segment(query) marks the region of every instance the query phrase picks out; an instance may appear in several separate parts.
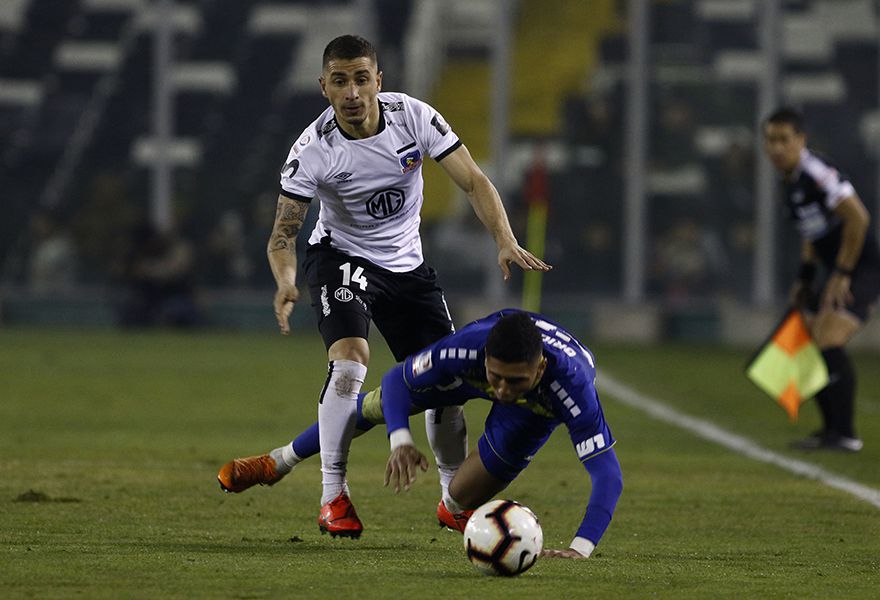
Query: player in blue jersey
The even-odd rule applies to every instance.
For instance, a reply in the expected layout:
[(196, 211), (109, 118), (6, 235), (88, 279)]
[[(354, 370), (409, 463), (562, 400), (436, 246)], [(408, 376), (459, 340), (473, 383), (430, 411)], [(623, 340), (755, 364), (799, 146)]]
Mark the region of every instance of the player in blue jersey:
[[(409, 416), (428, 409), (459, 416), (450, 420), (464, 427), (461, 405), (472, 399), (484, 399), (494, 402), (476, 449), (459, 464), (437, 465), (456, 471), (436, 511), (441, 524), (461, 532), (471, 512), (506, 488), (528, 464), (559, 424), (565, 423), (577, 454), (592, 479), (592, 491), (583, 520), (569, 548), (561, 550), (545, 550), (545, 556), (580, 558), (589, 556), (607, 528), (622, 490), (621, 468), (612, 446), (616, 443), (605, 420), (594, 384), (596, 374), (594, 360), (589, 350), (563, 328), (540, 315), (505, 309), (474, 322), (409, 357), (386, 373), (379, 388), (358, 398), (357, 434), (361, 434), (383, 421), (387, 426), (391, 447), (384, 480), (397, 491), (410, 488), (419, 469), (428, 470), (428, 459), (415, 447), (409, 428)], [(316, 423), (291, 442), (292, 450), (300, 460), (320, 452)], [(254, 483), (274, 484), (279, 478)]]

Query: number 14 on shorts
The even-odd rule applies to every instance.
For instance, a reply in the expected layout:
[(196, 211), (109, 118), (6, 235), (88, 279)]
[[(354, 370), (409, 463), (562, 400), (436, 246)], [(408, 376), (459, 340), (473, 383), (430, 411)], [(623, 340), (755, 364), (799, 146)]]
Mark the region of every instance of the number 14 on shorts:
[(368, 283), (366, 278), (363, 276), (364, 271), (363, 267), (357, 266), (353, 273), (351, 271), (351, 262), (346, 262), (339, 266), (339, 270), (343, 271), (342, 285), (347, 287), (351, 285), (352, 282), (360, 286), (361, 291), (365, 291)]

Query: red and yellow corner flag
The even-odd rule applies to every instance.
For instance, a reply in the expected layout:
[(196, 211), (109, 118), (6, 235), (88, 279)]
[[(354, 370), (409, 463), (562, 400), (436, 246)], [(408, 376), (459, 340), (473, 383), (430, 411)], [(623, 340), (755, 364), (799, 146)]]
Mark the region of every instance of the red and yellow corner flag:
[(800, 404), (813, 396), (827, 385), (829, 380), (826, 364), (819, 349), (812, 340), (800, 311), (792, 308), (786, 315), (768, 341), (762, 346), (746, 368), (746, 374), (749, 379), (778, 402), (787, 412), (791, 421), (796, 422)]

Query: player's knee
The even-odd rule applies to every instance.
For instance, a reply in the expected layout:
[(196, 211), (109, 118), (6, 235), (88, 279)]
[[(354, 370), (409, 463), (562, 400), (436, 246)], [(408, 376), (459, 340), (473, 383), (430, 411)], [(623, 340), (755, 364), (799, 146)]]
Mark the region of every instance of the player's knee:
[(338, 340), (332, 344), (328, 350), (328, 359), (331, 361), (345, 360), (355, 362), (368, 367), (370, 355), (367, 339), (353, 337)]

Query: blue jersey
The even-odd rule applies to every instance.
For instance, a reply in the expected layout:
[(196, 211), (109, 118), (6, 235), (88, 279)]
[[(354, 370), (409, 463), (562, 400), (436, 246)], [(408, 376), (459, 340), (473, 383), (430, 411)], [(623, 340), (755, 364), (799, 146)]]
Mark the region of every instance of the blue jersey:
[[(477, 446), (482, 461), (488, 472), (500, 480), (511, 481), (524, 469), (560, 423), (565, 423), (578, 458), (589, 473), (593, 484), (589, 503), (573, 544), (586, 540), (595, 545), (607, 529), (622, 489), (620, 466), (612, 446), (616, 443), (606, 422), (595, 387), (596, 370), (593, 356), (589, 350), (561, 326), (538, 314), (529, 313), (542, 334), (547, 365), (537, 385), (512, 404), (493, 403)], [(382, 408), (389, 433), (408, 426), (409, 415), (426, 409), (463, 404), (469, 400), (479, 398), (493, 400), (493, 390), (487, 381), (485, 365), (485, 344), (490, 331), (500, 318), (511, 311), (503, 310), (476, 321), (427, 347), (388, 372), (382, 381)]]
[[(493, 400), (493, 394), (486, 377), (484, 347), (490, 330), (501, 317), (512, 311), (502, 310), (469, 324), (457, 332), (445, 337), (405, 360), (400, 370), (395, 369), (383, 381), (383, 411), (389, 432), (407, 426), (410, 413), (430, 408), (462, 404), (471, 399), (479, 398)], [(539, 383), (516, 402), (516, 406), (534, 415), (532, 422), (534, 428), (549, 432), (562, 422), (566, 424), (578, 457), (583, 461), (611, 447), (615, 443), (604, 417), (595, 387), (596, 370), (593, 356), (589, 350), (561, 326), (538, 314), (529, 313), (542, 333), (547, 366)], [(401, 395), (398, 385), (401, 375), (408, 393)]]

